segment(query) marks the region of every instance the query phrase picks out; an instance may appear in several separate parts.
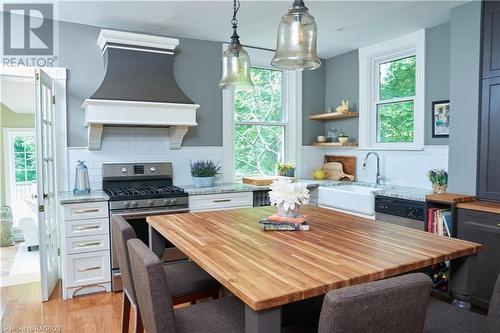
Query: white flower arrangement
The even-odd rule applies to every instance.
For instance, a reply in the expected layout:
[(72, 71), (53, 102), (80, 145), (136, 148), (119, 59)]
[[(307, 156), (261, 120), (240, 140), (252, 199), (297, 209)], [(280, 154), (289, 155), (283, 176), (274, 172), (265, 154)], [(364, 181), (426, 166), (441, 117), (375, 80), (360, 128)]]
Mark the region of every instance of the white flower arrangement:
[(285, 211), (294, 210), (296, 206), (305, 205), (309, 203), (309, 198), (310, 196), (309, 191), (306, 187), (306, 184), (296, 183), (292, 182), (291, 178), (276, 178), (270, 186), (269, 198), (272, 205), (282, 206)]

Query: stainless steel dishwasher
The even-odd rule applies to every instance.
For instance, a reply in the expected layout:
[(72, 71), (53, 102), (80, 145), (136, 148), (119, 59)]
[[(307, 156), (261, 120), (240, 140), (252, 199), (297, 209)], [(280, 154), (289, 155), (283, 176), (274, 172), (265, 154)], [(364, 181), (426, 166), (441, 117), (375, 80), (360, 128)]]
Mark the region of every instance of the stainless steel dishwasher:
[(375, 220), (420, 230), (425, 230), (424, 214), (425, 210), (425, 203), (420, 201), (416, 201), (390, 197), (382, 196), (375, 196)]

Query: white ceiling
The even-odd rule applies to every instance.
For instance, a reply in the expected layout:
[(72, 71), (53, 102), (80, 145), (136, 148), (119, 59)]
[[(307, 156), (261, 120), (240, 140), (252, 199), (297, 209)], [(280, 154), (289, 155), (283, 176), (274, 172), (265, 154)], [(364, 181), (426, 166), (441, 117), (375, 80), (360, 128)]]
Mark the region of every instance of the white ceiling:
[[(318, 28), (318, 50), (321, 57), (326, 58), (365, 46), (448, 21), (450, 16), (450, 9), (466, 2), (457, 0), (441, 1), (305, 1), (311, 14), (316, 17)], [(60, 20), (117, 29), (150, 33), (176, 37), (184, 37), (215, 41), (228, 41), (231, 33), (230, 20), (232, 13), (232, 1), (218, 1), (81, 1), (59, 2), (55, 12)], [(285, 14), (292, 1), (249, 1), (243, 0), (238, 14), (240, 39), (244, 45), (274, 49), (276, 41), (276, 32), (280, 17)]]
[(34, 84), (33, 80), (22, 78), (16, 78), (0, 77), (0, 102), (16, 113), (34, 113)]

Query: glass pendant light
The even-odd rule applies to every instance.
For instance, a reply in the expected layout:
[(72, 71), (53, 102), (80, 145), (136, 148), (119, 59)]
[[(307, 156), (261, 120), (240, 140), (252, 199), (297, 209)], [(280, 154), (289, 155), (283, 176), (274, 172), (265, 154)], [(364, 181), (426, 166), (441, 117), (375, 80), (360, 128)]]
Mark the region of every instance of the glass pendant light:
[(219, 84), (221, 88), (225, 89), (238, 87), (244, 89), (250, 89), (254, 87), (250, 76), (250, 59), (248, 53), (243, 48), (240, 43), (238, 34), (237, 33), (237, 22), (236, 15), (240, 7), (240, 1), (234, 0), (233, 10), (233, 17), (231, 21), (233, 32), (231, 38), (231, 42), (226, 51), (224, 51), (222, 58), (222, 77)]
[(282, 17), (278, 30), (277, 47), (275, 55), (272, 61), (272, 65), (277, 68), (285, 70), (312, 70), (320, 67), (321, 63), (316, 51), (317, 27), (313, 16), (309, 14), (308, 9), (302, 0), (295, 0), (293, 4), (289, 9), (287, 14)]

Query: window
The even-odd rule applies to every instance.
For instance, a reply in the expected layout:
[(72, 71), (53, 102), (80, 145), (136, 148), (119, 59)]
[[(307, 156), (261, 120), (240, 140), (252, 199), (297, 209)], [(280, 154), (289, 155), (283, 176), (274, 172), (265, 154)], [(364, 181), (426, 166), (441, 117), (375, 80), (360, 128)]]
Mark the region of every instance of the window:
[(298, 72), (276, 70), (270, 66), (273, 55), (271, 51), (249, 48), (245, 48), (250, 56), (252, 66), (251, 73), (254, 87), (251, 91), (239, 90), (223, 90), (223, 181), (232, 182), (245, 176), (258, 175), (275, 175), (277, 162), (289, 162), (297, 164), (297, 170), (300, 166), (300, 151), (302, 139), (301, 121), (302, 89), (301, 82), (302, 74)]
[(14, 164), (15, 182), (16, 184), (25, 183), (30, 183), (36, 181), (36, 163), (35, 140), (34, 136), (30, 135), (16, 135), (14, 141), (13, 145), (14, 151)]
[(423, 129), (424, 110), (423, 102), (424, 41), (425, 35), (422, 31), (389, 41), (360, 49), (360, 144), (361, 148), (376, 149), (423, 149)]
[(237, 90), (234, 96), (234, 111), (235, 123), (234, 134), (235, 174), (236, 178), (241, 178), (246, 175), (274, 175), (276, 163), (284, 161), (285, 149), (285, 137), (286, 121), (282, 106), (282, 71), (252, 67), (251, 72), (254, 89), (249, 91)]

